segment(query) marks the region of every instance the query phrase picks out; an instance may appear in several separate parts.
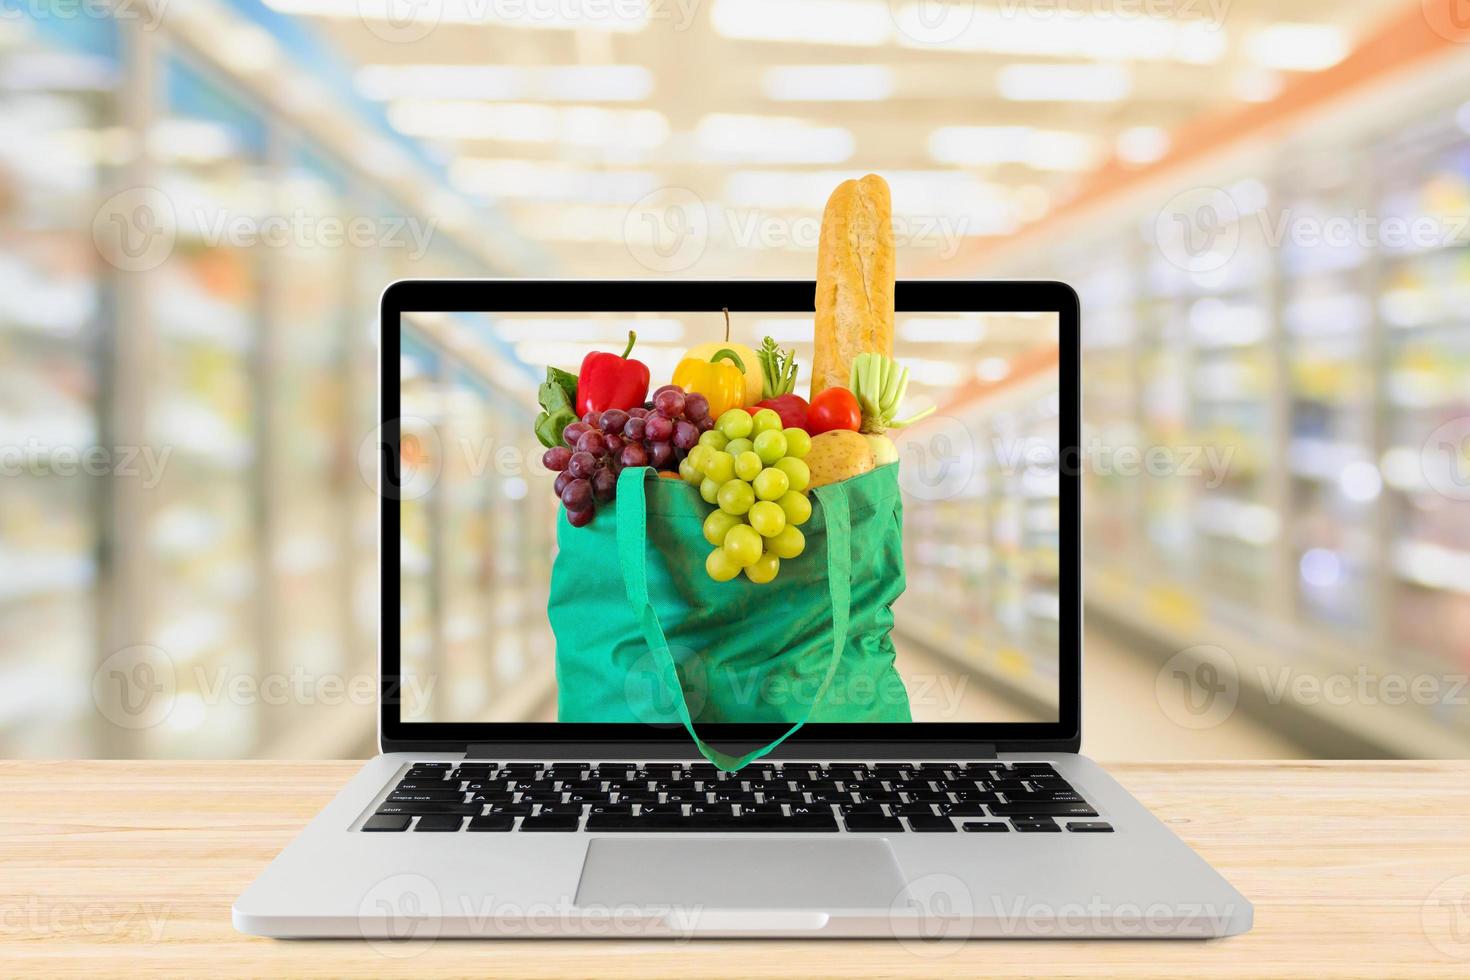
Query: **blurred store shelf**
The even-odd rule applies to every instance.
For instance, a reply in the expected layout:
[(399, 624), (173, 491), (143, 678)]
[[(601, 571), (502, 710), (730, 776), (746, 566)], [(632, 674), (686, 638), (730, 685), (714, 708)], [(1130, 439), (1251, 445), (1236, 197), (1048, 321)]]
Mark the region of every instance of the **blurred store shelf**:
[[(1001, 256), (975, 259), (981, 275), (1063, 278), (1077, 285), (1082, 300), (1088, 623), (1120, 629), (1158, 667), (1180, 650), (1214, 644), (1233, 658), (1244, 698), (1273, 701), (1266, 721), (1323, 753), (1455, 757), (1470, 751), (1470, 722), (1460, 689), (1470, 660), (1470, 498), (1433, 440), (1438, 429), (1451, 441), (1470, 411), (1470, 229), (1470, 104), (1464, 101), (1470, 70), (1464, 51), (1407, 14), (1342, 65), (1284, 93), (1285, 109), (1257, 107), (1261, 124), (1221, 122), (1219, 135), (1132, 178), (1117, 170), (1081, 193), (1077, 209), (1040, 223)], [(1161, 471), (1123, 474), (1105, 464), (1123, 450), (1160, 454)], [(1350, 692), (1343, 696), (1286, 693), (1300, 680)], [(1408, 60), (1392, 75), (1382, 66), (1396, 56)]]
[[(37, 7), (0, 20), (0, 429), (25, 458), (0, 484), (0, 627), (9, 639), (0, 655), (0, 751), (8, 755), (358, 755), (372, 749), (378, 621), (376, 463), (357, 458), (376, 425), (376, 298), (386, 284), (405, 276), (474, 276), (536, 272), (545, 258), (507, 229), (492, 211), (453, 194), (441, 164), (387, 124), (380, 107), (356, 95), (348, 68), (299, 24), (248, 0), (204, 1), (162, 9), (157, 20)], [(171, 710), (154, 725), (109, 717), (87, 693), (109, 682), (108, 656), (148, 646), (174, 684)], [(116, 465), (78, 473), (76, 457), (103, 447)], [(486, 535), (488, 528), (460, 522), (450, 533)]]

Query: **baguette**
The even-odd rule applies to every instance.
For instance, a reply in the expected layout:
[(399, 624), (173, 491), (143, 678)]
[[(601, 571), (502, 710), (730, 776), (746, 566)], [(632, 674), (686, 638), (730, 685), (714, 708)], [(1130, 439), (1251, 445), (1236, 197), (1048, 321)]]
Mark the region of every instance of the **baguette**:
[(870, 173), (859, 180), (847, 179), (831, 194), (824, 211), (818, 246), (813, 363), (811, 397), (830, 387), (847, 386), (853, 357), (866, 351), (892, 357), (895, 268), (890, 192), (885, 179)]

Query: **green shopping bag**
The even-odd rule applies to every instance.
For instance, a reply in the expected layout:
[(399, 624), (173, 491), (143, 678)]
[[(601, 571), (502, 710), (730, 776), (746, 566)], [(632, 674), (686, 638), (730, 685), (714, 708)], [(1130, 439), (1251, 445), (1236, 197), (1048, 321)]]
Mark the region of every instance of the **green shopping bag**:
[[(615, 509), (601, 511), (589, 526), (574, 529), (561, 515), (548, 611), (557, 644), (558, 709), (560, 721), (683, 724), (706, 759), (732, 771), (769, 752), (807, 722), (910, 722), (909, 699), (894, 664), (891, 605), (903, 591), (902, 510), (895, 463), (858, 477), (812, 490), (813, 515), (802, 528), (807, 543), (803, 555), (783, 562), (775, 581), (758, 586), (742, 576), (725, 583), (709, 580), (703, 565), (710, 548), (701, 531), (709, 507), (689, 483), (657, 477), (651, 469), (628, 469), (619, 476)], [(777, 723), (789, 726), (778, 739), (737, 758), (712, 748), (696, 732), (697, 724)]]

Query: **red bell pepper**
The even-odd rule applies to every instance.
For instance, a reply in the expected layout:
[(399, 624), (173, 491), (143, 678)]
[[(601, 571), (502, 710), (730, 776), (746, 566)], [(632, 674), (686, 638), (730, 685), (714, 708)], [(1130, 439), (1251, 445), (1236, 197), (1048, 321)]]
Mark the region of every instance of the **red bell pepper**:
[(623, 410), (642, 405), (646, 398), (650, 381), (650, 370), (643, 362), (628, 358), (636, 340), (636, 333), (630, 330), (628, 344), (621, 356), (604, 352), (590, 352), (583, 358), (578, 377), (576, 404), (579, 416), (583, 416), (590, 411), (599, 413), (611, 409)]

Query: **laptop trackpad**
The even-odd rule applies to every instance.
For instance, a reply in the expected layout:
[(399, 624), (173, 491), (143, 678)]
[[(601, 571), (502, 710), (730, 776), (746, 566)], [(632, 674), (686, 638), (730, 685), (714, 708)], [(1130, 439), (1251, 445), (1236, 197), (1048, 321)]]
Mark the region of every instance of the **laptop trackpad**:
[(651, 906), (690, 909), (751, 908), (889, 909), (906, 884), (888, 842), (880, 838), (828, 839), (681, 837), (657, 838), (596, 838), (589, 844), (576, 897), (576, 905), (604, 907)]

